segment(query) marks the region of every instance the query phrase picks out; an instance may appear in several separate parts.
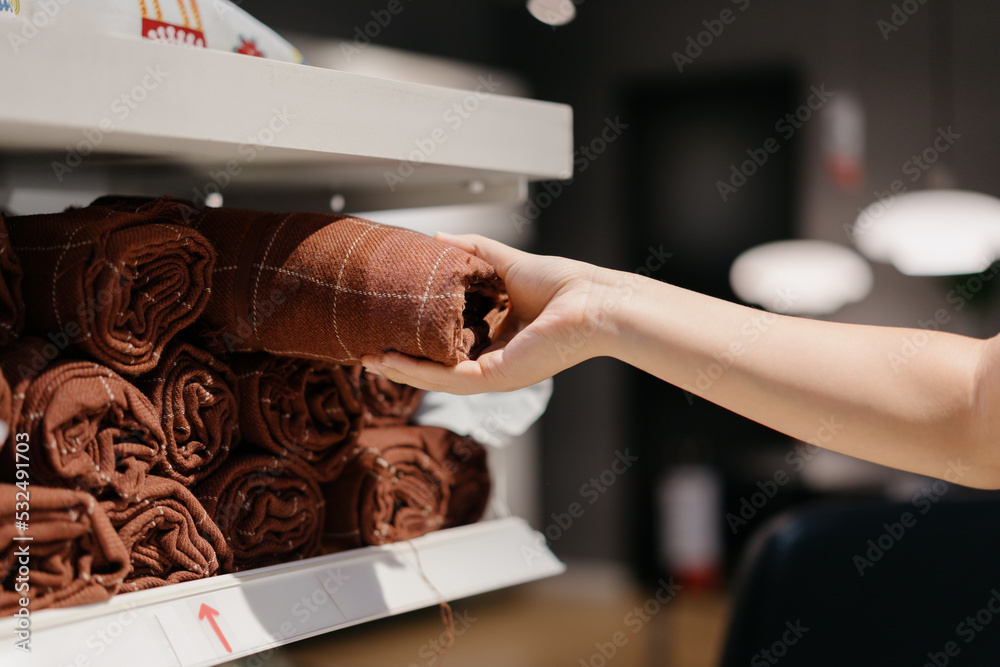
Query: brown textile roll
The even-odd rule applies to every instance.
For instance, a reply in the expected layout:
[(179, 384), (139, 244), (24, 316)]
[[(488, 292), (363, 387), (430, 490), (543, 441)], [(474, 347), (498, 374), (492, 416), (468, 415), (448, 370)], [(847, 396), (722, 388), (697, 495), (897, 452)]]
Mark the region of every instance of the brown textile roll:
[(339, 449), (356, 441), (360, 431), (364, 405), (346, 370), (338, 365), (310, 360), (276, 357), (260, 354), (234, 358), (233, 365), (239, 384), (241, 433), (244, 441), (258, 445), (274, 455), (295, 460), (320, 482), (330, 479)]
[(420, 404), (424, 391), (410, 386), (394, 382), (381, 376), (372, 374), (359, 365), (349, 367), (351, 382), (359, 391), (365, 406), (364, 425), (369, 426), (397, 426), (409, 423)]
[[(105, 600), (118, 591), (129, 569), (128, 553), (104, 511), (91, 495), (80, 491), (47, 488), (30, 484), (30, 513), (27, 530), (19, 532), (15, 516), (25, 508), (16, 506), (25, 499), (17, 485), (1, 484), (0, 492), (0, 616), (11, 616), (20, 608), (19, 599), (27, 596), (31, 612), (50, 607), (64, 607)], [(29, 552), (27, 589), (22, 588), (18, 573), (25, 546)], [(14, 539), (21, 535), (32, 537), (31, 541), (19, 541)]]
[(234, 209), (205, 209), (192, 224), (213, 243), (219, 256), (213, 279), (213, 294), (201, 319), (207, 334), (228, 351), (266, 351), (276, 355), (318, 359), (338, 363), (359, 363), (361, 356), (393, 350), (451, 365), (478, 355), (487, 345), (505, 313), (507, 298), (493, 268), (474, 256), (422, 234), (353, 217), (310, 213), (267, 213)]
[(491, 490), (482, 448), (471, 447), (469, 440), (439, 427), (410, 426), (364, 429), (356, 446), (343, 451), (340, 460), (342, 467), (336, 479), (323, 487), (327, 505), (324, 541), (328, 547), (343, 549), (407, 540), (441, 528), (479, 520)]
[(252, 454), (231, 457), (221, 468), (195, 488), (194, 493), (223, 533), (232, 551), (234, 570), (242, 570), (314, 556), (318, 553), (324, 518), (324, 501), (318, 485), (305, 470), (291, 460), (262, 455)]
[(445, 465), (453, 475), (453, 485), (444, 528), (475, 523), (481, 519), (486, 509), (490, 495), (491, 485), (487, 456), (485, 447), (468, 436), (461, 436), (446, 430), (443, 436), (448, 444), (448, 454)]
[(166, 348), (160, 365), (151, 373), (138, 379), (138, 385), (147, 395), (160, 414), (165, 441), (164, 455), (158, 462), (154, 472), (188, 486), (193, 485), (221, 466), (238, 439), (239, 407), (236, 378), (228, 366), (205, 351), (184, 342), (174, 341)]
[(101, 504), (130, 555), (131, 567), (121, 591), (134, 591), (203, 578), (231, 570), (232, 553), (219, 529), (193, 494), (178, 482), (162, 477), (148, 476), (141, 490), (139, 499), (130, 501), (121, 499), (106, 501)]
[(132, 212), (101, 206), (73, 209), (61, 213), (8, 218), (7, 223), (12, 245), (21, 258), (24, 271), (24, 297), (30, 305), (26, 312), (26, 331), (51, 339), (61, 346), (70, 342), (118, 373), (135, 374), (152, 371), (169, 339), (195, 320), (208, 302), (215, 254), (207, 240), (183, 223), (184, 205), (160, 199)]
[(4, 217), (0, 213), (0, 347), (9, 346), (17, 337), (24, 327), (25, 307), (22, 291), (23, 272), (20, 261), (11, 244)]
[[(7, 425), (8, 429), (12, 432), (13, 413), (13, 403), (12, 390), (6, 378), (0, 368), (0, 421)], [(4, 446), (5, 440), (0, 440), (0, 451)]]
[[(112, 490), (124, 498), (134, 498), (143, 484), (146, 475), (162, 454), (164, 439), (158, 412), (138, 388), (108, 368), (90, 361), (50, 360), (46, 355), (55, 353), (54, 346), (29, 337), (0, 358), (0, 367), (13, 386), (14, 395), (12, 432), (25, 432), (32, 444), (31, 482), (53, 487), (79, 487), (96, 495)], [(14, 451), (7, 447), (0, 457), (0, 468), (10, 475), (14, 468)]]

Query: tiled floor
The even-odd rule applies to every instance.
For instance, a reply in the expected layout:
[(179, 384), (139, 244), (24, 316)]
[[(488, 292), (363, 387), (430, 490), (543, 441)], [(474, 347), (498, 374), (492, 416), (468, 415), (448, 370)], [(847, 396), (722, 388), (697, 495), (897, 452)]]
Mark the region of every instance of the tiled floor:
[[(274, 667), (327, 667), (335, 664), (356, 667), (429, 667), (433, 666), (518, 667), (715, 667), (728, 615), (728, 600), (724, 594), (680, 591), (664, 605), (656, 599), (656, 590), (642, 591), (612, 567), (570, 563), (569, 573), (553, 579), (454, 602), (455, 642), (443, 655), (437, 648), (447, 639), (439, 611), (435, 608), (364, 624), (293, 644), (275, 652), (252, 657), (235, 664)], [(668, 592), (661, 591), (660, 600), (668, 599)]]

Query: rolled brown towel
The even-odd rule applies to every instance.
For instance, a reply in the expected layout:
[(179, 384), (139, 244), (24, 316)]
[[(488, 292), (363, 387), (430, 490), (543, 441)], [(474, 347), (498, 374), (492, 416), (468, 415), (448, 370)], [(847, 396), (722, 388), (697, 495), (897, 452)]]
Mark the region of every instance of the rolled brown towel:
[(444, 437), (448, 444), (448, 453), (445, 464), (453, 476), (453, 484), (445, 522), (445, 528), (475, 523), (481, 519), (486, 509), (491, 489), (491, 481), (485, 447), (468, 436), (462, 436), (445, 430)]
[[(162, 455), (164, 439), (158, 412), (138, 388), (108, 368), (94, 362), (54, 359), (55, 347), (29, 337), (0, 357), (0, 367), (12, 385), (14, 395), (12, 432), (25, 432), (32, 447), (30, 462), (31, 482), (54, 487), (77, 487), (97, 495), (112, 490), (124, 498), (134, 498), (142, 486), (147, 473)], [(14, 469), (14, 449), (9, 447), (0, 454), (0, 468), (10, 475)]]
[(0, 213), (0, 347), (9, 346), (17, 337), (24, 327), (25, 306), (22, 291), (23, 272), (20, 261), (11, 244), (4, 217)]
[(192, 486), (218, 468), (228, 456), (231, 449), (239, 440), (239, 407), (236, 377), (228, 366), (207, 352), (187, 343), (175, 341), (166, 348), (161, 363), (152, 373), (140, 377), (136, 384), (145, 392), (159, 412), (165, 440), (164, 455), (156, 464), (155, 472), (187, 486)]
[(221, 532), (192, 493), (178, 482), (162, 477), (148, 476), (138, 499), (129, 501), (120, 499), (104, 501), (102, 506), (130, 555), (131, 567), (121, 591), (133, 591), (208, 577), (232, 569), (232, 554)]
[(45, 337), (60, 348), (72, 344), (119, 373), (136, 374), (150, 371), (156, 366), (163, 348), (172, 337), (196, 319), (208, 302), (215, 254), (207, 240), (184, 223), (182, 213), (187, 210), (182, 204), (157, 200), (131, 212), (98, 205), (59, 213), (8, 218), (7, 223), (11, 242), (24, 267), (24, 297), (30, 305), (26, 312), (26, 331)]
[(364, 407), (359, 391), (351, 382), (348, 372), (339, 365), (311, 360), (286, 358), (260, 354), (235, 357), (232, 362), (239, 383), (241, 433), (245, 442), (256, 444), (277, 456), (294, 460), (319, 481), (330, 480), (340, 447), (355, 443), (360, 432)]
[(425, 392), (410, 386), (394, 382), (384, 377), (372, 374), (359, 365), (349, 367), (351, 382), (359, 391), (365, 406), (364, 425), (369, 426), (396, 426), (408, 424), (416, 411)]
[[(12, 615), (20, 609), (20, 598), (28, 598), (28, 609), (32, 612), (49, 607), (64, 607), (105, 600), (118, 591), (129, 570), (128, 553), (104, 511), (91, 495), (80, 491), (47, 488), (34, 484), (30, 486), (30, 513), (27, 530), (19, 530), (16, 522), (17, 504), (26, 500), (15, 485), (2, 484), (0, 491), (0, 616)], [(19, 572), (22, 565), (28, 567), (27, 588)], [(14, 539), (22, 535), (32, 537), (29, 542)], [(31, 557), (22, 560), (25, 546)]]
[[(13, 403), (12, 390), (1, 368), (0, 369), (0, 421), (7, 425), (8, 431), (12, 432), (13, 412)], [(0, 450), (4, 449), (5, 440), (0, 440)]]
[(263, 455), (250, 454), (233, 456), (218, 470), (194, 489), (194, 493), (223, 533), (232, 551), (234, 570), (242, 570), (314, 556), (318, 553), (324, 518), (324, 501), (318, 485), (308, 473), (291, 460)]
[(361, 356), (393, 350), (451, 365), (478, 355), (487, 345), (505, 313), (507, 298), (493, 268), (474, 256), (422, 234), (353, 217), (310, 213), (268, 213), (235, 209), (205, 209), (191, 223), (209, 239), (219, 254), (211, 298), (200, 322), (226, 351), (266, 351), (276, 355), (310, 358), (345, 364), (359, 363)]
[(468, 439), (437, 427), (411, 426), (364, 429), (356, 446), (343, 451), (339, 461), (342, 465), (336, 478), (323, 487), (327, 508), (324, 536), (325, 546), (337, 549), (348, 549), (407, 540), (438, 529), (478, 520), (484, 511), (491, 487), (482, 448), (473, 446)]

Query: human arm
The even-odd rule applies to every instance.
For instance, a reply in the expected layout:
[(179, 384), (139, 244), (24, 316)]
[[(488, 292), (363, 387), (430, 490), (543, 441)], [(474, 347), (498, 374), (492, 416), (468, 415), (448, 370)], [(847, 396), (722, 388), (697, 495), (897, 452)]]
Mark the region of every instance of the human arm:
[(596, 355), (615, 357), (683, 389), (796, 438), (882, 464), (979, 487), (1000, 488), (1000, 459), (996, 440), (1000, 426), (1000, 339), (980, 340), (942, 332), (826, 322), (774, 314), (720, 300), (651, 279), (560, 258), (529, 255), (477, 236), (444, 238), (492, 263), (506, 282), (514, 309), (495, 343), (478, 360), (447, 367), (394, 354), (365, 359), (365, 364), (392, 379), (429, 389), (459, 393), (511, 390), (535, 382)]

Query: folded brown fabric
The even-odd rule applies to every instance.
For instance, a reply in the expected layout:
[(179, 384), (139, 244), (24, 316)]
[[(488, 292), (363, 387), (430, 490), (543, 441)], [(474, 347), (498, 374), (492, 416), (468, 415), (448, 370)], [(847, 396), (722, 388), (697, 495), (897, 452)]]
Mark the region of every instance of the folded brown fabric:
[(60, 347), (72, 344), (119, 373), (136, 374), (153, 370), (166, 343), (183, 328), (194, 321), (208, 302), (215, 254), (207, 240), (184, 223), (181, 213), (187, 210), (182, 204), (157, 200), (131, 212), (98, 205), (59, 213), (8, 218), (7, 223), (11, 242), (24, 267), (24, 297), (30, 305), (26, 312), (26, 331), (47, 338)]
[(483, 448), (472, 446), (468, 439), (437, 427), (412, 426), (364, 429), (356, 446), (344, 450), (339, 459), (342, 466), (337, 477), (323, 488), (327, 506), (324, 541), (330, 548), (349, 549), (410, 539), (438, 529), (479, 520), (489, 495), (490, 485)]
[[(105, 600), (118, 591), (129, 569), (128, 553), (103, 510), (91, 495), (81, 491), (45, 488), (32, 483), (30, 487), (30, 510), (26, 528), (19, 529), (17, 516), (25, 509), (16, 504), (27, 501), (18, 486), (6, 484), (0, 486), (0, 616), (12, 615), (20, 609), (20, 598), (28, 598), (31, 612), (50, 607), (64, 607)], [(21, 535), (31, 537), (30, 541), (16, 540)], [(22, 567), (27, 568), (27, 581), (22, 574)]]
[(11, 244), (4, 217), (0, 213), (0, 347), (8, 346), (15, 340), (22, 330), (24, 325), (25, 308), (22, 290), (23, 272), (20, 261)]
[[(11, 429), (13, 418), (13, 403), (12, 390), (1, 368), (0, 371), (0, 421), (7, 425), (9, 431)], [(0, 441), (0, 450), (4, 448), (5, 441)]]
[(264, 354), (236, 356), (231, 363), (238, 377), (241, 433), (244, 441), (255, 444), (280, 457), (294, 460), (319, 481), (331, 480), (340, 447), (355, 443), (360, 432), (364, 406), (359, 390), (352, 384), (348, 372), (339, 365), (311, 360), (276, 357)]
[(164, 455), (157, 463), (154, 472), (188, 486), (192, 485), (207, 476), (222, 464), (239, 438), (239, 403), (236, 396), (237, 379), (228, 366), (205, 351), (184, 342), (174, 341), (166, 348), (161, 362), (153, 372), (138, 379), (137, 384), (144, 391), (160, 414), (165, 441)]
[(487, 507), (491, 489), (491, 481), (485, 447), (468, 436), (461, 436), (446, 430), (444, 437), (448, 444), (448, 454), (444, 464), (453, 476), (452, 490), (445, 521), (445, 528), (475, 523), (481, 519)]
[[(30, 469), (32, 483), (55, 487), (77, 487), (97, 495), (112, 490), (124, 498), (135, 498), (146, 475), (162, 454), (164, 439), (158, 412), (140, 390), (110, 369), (93, 362), (55, 359), (56, 347), (34, 338), (27, 338), (0, 357), (0, 368), (12, 384), (14, 396), (12, 432), (26, 432), (31, 446)], [(14, 471), (14, 449), (7, 446), (0, 457), (0, 468), (9, 475)]]
[(351, 381), (361, 395), (365, 409), (364, 426), (397, 426), (409, 423), (420, 404), (424, 392), (413, 387), (391, 381), (381, 376), (372, 374), (359, 365), (349, 367)]
[(133, 591), (208, 577), (232, 569), (232, 554), (220, 530), (208, 515), (205, 509), (189, 490), (174, 480), (148, 475), (137, 500), (107, 500), (101, 504), (130, 555), (131, 567), (121, 591)]
[(452, 365), (477, 356), (486, 346), (505, 313), (507, 298), (493, 268), (474, 256), (422, 234), (353, 217), (310, 213), (267, 213), (234, 209), (206, 209), (191, 223), (212, 242), (219, 255), (211, 298), (201, 320), (207, 333), (228, 351), (265, 351), (278, 355), (318, 359), (338, 363), (358, 363), (362, 356), (392, 350)]
[(324, 518), (324, 501), (318, 485), (305, 470), (291, 460), (262, 455), (252, 454), (232, 457), (217, 471), (194, 489), (194, 493), (223, 533), (232, 551), (234, 570), (242, 570), (309, 557), (318, 554)]

